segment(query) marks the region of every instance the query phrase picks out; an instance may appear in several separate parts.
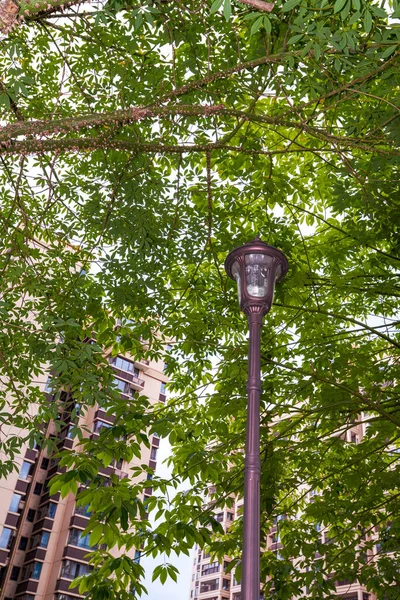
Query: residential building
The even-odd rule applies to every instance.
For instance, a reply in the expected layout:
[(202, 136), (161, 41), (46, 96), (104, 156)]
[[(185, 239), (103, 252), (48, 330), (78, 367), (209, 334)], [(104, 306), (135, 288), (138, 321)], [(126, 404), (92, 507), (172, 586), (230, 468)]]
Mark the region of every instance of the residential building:
[[(39, 447), (32, 449), (25, 444), (17, 461), (19, 470), (0, 482), (0, 556), (1, 600), (78, 600), (82, 597), (76, 589), (70, 590), (71, 580), (87, 572), (90, 567), (85, 557), (90, 549), (89, 536), (82, 535), (89, 518), (88, 507), (77, 507), (73, 493), (62, 499), (59, 493), (50, 495), (48, 485), (52, 477), (61, 471), (57, 460)], [(128, 355), (120, 355), (109, 360), (115, 373), (115, 382), (126, 402), (133, 402), (133, 392), (145, 393), (152, 403), (165, 400), (165, 385), (167, 381), (163, 360), (138, 360)], [(155, 469), (160, 438), (155, 434), (150, 437), (150, 449), (143, 444), (141, 458), (128, 463), (121, 461), (99, 471), (106, 481), (113, 473), (120, 478), (130, 477), (130, 468), (144, 463)], [(98, 437), (100, 431), (113, 423), (115, 417), (96, 405), (83, 414), (75, 409), (77, 423), (86, 436)], [(57, 431), (54, 421), (47, 424), (47, 435), (52, 436), (58, 448), (79, 449), (77, 441), (71, 437), (73, 399), (65, 392), (69, 412), (63, 412), (62, 420), (65, 425), (61, 431)], [(51, 388), (47, 381), (36, 381), (49, 401), (53, 399)], [(140, 557), (140, 549), (132, 549), (130, 555), (138, 561)], [(144, 495), (151, 496), (151, 488), (147, 488)]]
[[(209, 553), (204, 552), (196, 545), (194, 552), (192, 571), (192, 577), (189, 596), (190, 600), (242, 600), (241, 585), (235, 580), (234, 571), (227, 572), (227, 566), (231, 561), (230, 557), (225, 557), (222, 563), (213, 560)], [(376, 596), (359, 583), (346, 580), (337, 580), (335, 584), (338, 597), (342, 600), (377, 600)], [(216, 517), (227, 531), (231, 523), (241, 515), (243, 508), (243, 498), (236, 498), (233, 508), (218, 509)], [(283, 516), (276, 519), (266, 541), (266, 548), (274, 552), (279, 556), (279, 552), (282, 548), (279, 536), (279, 522), (285, 518)], [(346, 443), (360, 443), (366, 426), (359, 422), (355, 422), (340, 436)], [(379, 546), (375, 545), (373, 550), (366, 550), (367, 560), (373, 560), (379, 550)], [(321, 526), (321, 535), (328, 539), (328, 531)], [(315, 491), (310, 491), (308, 500), (312, 503)], [(259, 600), (264, 600), (262, 592)]]

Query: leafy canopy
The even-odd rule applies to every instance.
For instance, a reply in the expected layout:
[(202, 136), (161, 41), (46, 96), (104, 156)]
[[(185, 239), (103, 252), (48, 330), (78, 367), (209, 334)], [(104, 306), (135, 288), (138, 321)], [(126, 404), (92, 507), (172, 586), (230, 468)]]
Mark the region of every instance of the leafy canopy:
[[(334, 580), (359, 579), (369, 590), (395, 597), (399, 584), (399, 563), (395, 548), (399, 537), (398, 458), (400, 414), (398, 406), (399, 290), (397, 275), (399, 260), (399, 9), (397, 0), (380, 3), (369, 0), (277, 0), (272, 12), (252, 10), (252, 2), (156, 0), (137, 4), (121, 0), (73, 4), (23, 2), (5, 16), (5, 0), (0, 7), (3, 29), (0, 51), (1, 327), (0, 338), (2, 475), (9, 473), (23, 437), (5, 433), (4, 424), (23, 428), (31, 442), (42, 436), (41, 424), (57, 417), (58, 403), (49, 404), (31, 380), (50, 369), (56, 398), (63, 402), (59, 390), (67, 385), (84, 412), (97, 401), (117, 416), (114, 427), (61, 458), (68, 471), (55, 479), (52, 488), (66, 494), (88, 484), (79, 501), (91, 507), (90, 538), (102, 548), (93, 554), (94, 571), (79, 583), (90, 598), (128, 598), (127, 587), (142, 592), (142, 567), (127, 556), (128, 549), (143, 547), (143, 554), (188, 553), (194, 542), (210, 547), (213, 555), (240, 558), (240, 519), (225, 536), (203, 504), (203, 492), (211, 481), (216, 486), (215, 507), (221, 506), (242, 489), (246, 402), (246, 322), (237, 307), (234, 287), (222, 270), (227, 252), (257, 235), (286, 252), (291, 268), (265, 321), (262, 342), (262, 528), (266, 535), (275, 515), (288, 514), (280, 529), (284, 548), (279, 559), (270, 551), (262, 554), (262, 575), (273, 577), (275, 598), (305, 597), (301, 587), (308, 585), (308, 598), (330, 597)], [(170, 336), (176, 340), (167, 358), (171, 398), (166, 406), (151, 406), (143, 395), (127, 405), (118, 398), (102, 348), (160, 357)], [(110, 487), (103, 487), (97, 470), (114, 459), (137, 457), (150, 429), (169, 439), (173, 447), (173, 480), (152, 479), (155, 494), (145, 507), (138, 497), (148, 483), (146, 467), (137, 467), (135, 483), (114, 478)], [(369, 426), (360, 445), (344, 443), (343, 434), (358, 417)], [(374, 557), (369, 534), (380, 529), (381, 553)], [(156, 568), (154, 577), (177, 577), (173, 568), (167, 563)], [(187, 478), (191, 488), (172, 497), (169, 490)], [(321, 542), (317, 523), (329, 529), (329, 542)], [(147, 510), (161, 520), (155, 527), (143, 520)], [(117, 318), (133, 319), (135, 323), (116, 328)], [(305, 502), (308, 490), (320, 492), (313, 503)], [(120, 559), (109, 554), (115, 544), (122, 549)], [(36, 238), (47, 244), (45, 252), (31, 242)], [(140, 336), (150, 341), (146, 351), (138, 341)], [(96, 344), (86, 344), (96, 330)]]

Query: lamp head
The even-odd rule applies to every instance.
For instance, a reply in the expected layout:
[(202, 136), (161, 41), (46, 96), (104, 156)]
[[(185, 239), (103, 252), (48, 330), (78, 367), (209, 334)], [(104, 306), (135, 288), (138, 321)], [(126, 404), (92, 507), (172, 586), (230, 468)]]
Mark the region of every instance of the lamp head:
[(276, 282), (281, 281), (287, 273), (288, 267), (288, 262), (284, 254), (278, 249), (263, 242), (257, 236), (254, 240), (233, 250), (227, 257), (225, 263), (225, 269), (229, 277), (237, 282), (240, 308), (247, 315), (251, 313), (260, 313), (264, 315), (269, 312), (272, 304)]

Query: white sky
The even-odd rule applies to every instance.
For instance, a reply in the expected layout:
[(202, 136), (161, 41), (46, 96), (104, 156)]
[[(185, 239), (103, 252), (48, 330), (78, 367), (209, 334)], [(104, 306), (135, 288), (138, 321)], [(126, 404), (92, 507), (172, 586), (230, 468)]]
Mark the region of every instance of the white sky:
[[(141, 597), (151, 600), (188, 600), (190, 592), (190, 585), (192, 568), (193, 555), (188, 556), (181, 554), (180, 556), (172, 555), (166, 558), (166, 562), (173, 564), (180, 572), (176, 584), (172, 579), (168, 579), (163, 586), (158, 578), (155, 582), (151, 581), (154, 568), (165, 561), (162, 554), (155, 559), (149, 557), (143, 557), (141, 563), (146, 572), (146, 576), (144, 584), (148, 591), (148, 594)], [(162, 462), (171, 455), (171, 449), (167, 440), (164, 439), (160, 441), (156, 473), (159, 477), (168, 478), (171, 474), (171, 470)]]

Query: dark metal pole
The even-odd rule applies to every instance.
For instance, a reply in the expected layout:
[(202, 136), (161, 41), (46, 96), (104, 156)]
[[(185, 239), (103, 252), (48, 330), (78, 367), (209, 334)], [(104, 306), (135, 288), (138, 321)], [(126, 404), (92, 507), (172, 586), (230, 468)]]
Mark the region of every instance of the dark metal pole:
[(261, 388), (260, 365), (260, 347), (262, 320), (263, 316), (262, 312), (248, 312), (249, 334), (248, 384), (247, 382), (248, 402), (246, 437), (246, 444), (244, 476), (244, 508), (243, 531), (242, 576), (242, 600), (260, 600), (260, 467), (260, 400)]

